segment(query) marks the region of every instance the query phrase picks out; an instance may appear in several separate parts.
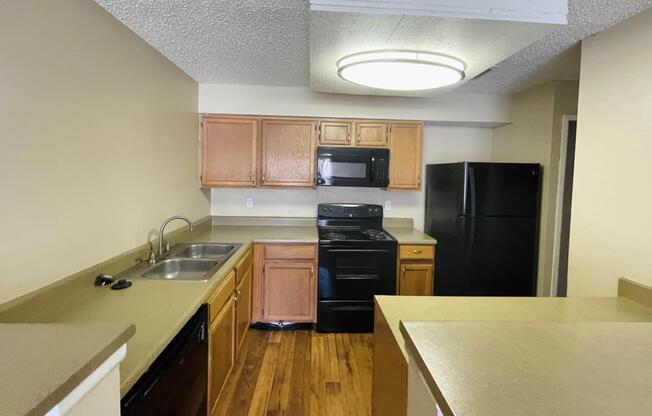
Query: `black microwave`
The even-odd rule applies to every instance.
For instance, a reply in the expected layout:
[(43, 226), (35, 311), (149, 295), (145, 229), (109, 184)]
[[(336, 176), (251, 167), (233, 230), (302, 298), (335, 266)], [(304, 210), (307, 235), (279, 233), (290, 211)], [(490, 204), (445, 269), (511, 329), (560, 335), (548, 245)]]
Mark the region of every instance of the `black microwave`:
[(317, 157), (318, 166), (316, 183), (320, 186), (376, 187), (385, 189), (389, 184), (389, 149), (342, 147), (319, 147)]

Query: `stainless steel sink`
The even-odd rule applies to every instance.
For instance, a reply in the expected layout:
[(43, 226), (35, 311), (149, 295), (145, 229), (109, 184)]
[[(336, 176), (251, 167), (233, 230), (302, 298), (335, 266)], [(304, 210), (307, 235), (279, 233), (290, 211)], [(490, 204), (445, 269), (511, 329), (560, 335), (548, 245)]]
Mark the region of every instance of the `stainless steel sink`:
[(184, 249), (173, 256), (177, 258), (208, 259), (222, 259), (231, 255), (240, 246), (233, 244), (211, 243), (199, 243), (197, 244), (191, 244)]
[(200, 259), (174, 258), (161, 261), (150, 269), (143, 273), (143, 277), (154, 279), (171, 280), (179, 280), (204, 281), (211, 277), (208, 272), (219, 264), (214, 260)]

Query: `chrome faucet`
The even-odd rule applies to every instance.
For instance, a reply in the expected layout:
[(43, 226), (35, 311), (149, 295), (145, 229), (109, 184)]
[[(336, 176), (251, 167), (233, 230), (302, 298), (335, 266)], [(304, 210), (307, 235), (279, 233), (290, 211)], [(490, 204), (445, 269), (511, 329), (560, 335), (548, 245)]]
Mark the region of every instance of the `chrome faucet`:
[(181, 220), (186, 221), (189, 227), (191, 233), (194, 229), (192, 223), (187, 217), (181, 216), (172, 216), (164, 221), (160, 228), (159, 235), (159, 242), (158, 255), (161, 256), (169, 250), (169, 243), (164, 242), (164, 230), (168, 223), (174, 220)]

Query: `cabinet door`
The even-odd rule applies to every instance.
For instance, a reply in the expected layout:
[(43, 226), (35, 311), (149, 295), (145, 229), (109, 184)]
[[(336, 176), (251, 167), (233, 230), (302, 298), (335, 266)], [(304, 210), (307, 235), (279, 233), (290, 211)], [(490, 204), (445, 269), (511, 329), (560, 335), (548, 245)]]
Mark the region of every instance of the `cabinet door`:
[(250, 264), (248, 269), (244, 273), (242, 278), (236, 290), (237, 301), (236, 310), (236, 356), (239, 354), (243, 341), (250, 324), (251, 320), (252, 290), (252, 266)]
[(258, 121), (254, 119), (236, 119), (212, 117), (205, 117), (202, 121), (202, 168), (201, 181), (203, 186), (220, 187), (251, 187), (255, 186), (256, 170), (256, 155), (258, 128)]
[(272, 187), (314, 187), (316, 149), (316, 122), (303, 120), (263, 120), (262, 131), (262, 153), (261, 158), (262, 168), (261, 185)]
[(409, 124), (397, 123), (390, 126), (390, 189), (415, 190), (421, 189), (422, 159), (422, 125), (419, 123)]
[(314, 263), (308, 262), (269, 262), (265, 264), (263, 275), (264, 295), (263, 320), (270, 321), (315, 322), (316, 309), (316, 286), (314, 268)]
[(355, 122), (355, 128), (356, 138), (355, 142), (356, 146), (365, 147), (387, 147), (388, 139), (388, 127), (387, 123), (381, 122)]
[(351, 145), (351, 131), (352, 127), (350, 122), (342, 121), (327, 121), (321, 121), (319, 128), (319, 146), (347, 146)]
[(208, 414), (211, 414), (219, 396), (221, 390), (234, 363), (235, 357), (234, 350), (235, 324), (235, 308), (233, 296), (224, 306), (210, 326), (209, 331), (209, 355), (208, 402), (209, 410)]
[(433, 293), (433, 272), (434, 268), (432, 263), (416, 264), (406, 263), (402, 263), (400, 267), (399, 292), (400, 295), (420, 296), (431, 296)]

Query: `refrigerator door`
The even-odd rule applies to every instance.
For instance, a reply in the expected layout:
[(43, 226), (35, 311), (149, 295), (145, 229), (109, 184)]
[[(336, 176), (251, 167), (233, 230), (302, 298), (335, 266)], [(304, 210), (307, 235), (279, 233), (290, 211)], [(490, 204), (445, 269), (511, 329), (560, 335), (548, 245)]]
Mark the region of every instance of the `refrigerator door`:
[(469, 217), (459, 216), (456, 222), (454, 232), (443, 236), (442, 241), (438, 241), (434, 294), (449, 296), (534, 296), (536, 292), (536, 269), (537, 265), (536, 246), (536, 219), (527, 217), (512, 217), (508, 218), (494, 217)]
[(486, 163), (466, 163), (463, 194), (460, 215), (473, 217), (496, 216), (528, 216), (533, 217), (537, 216), (540, 168), (539, 164)]

